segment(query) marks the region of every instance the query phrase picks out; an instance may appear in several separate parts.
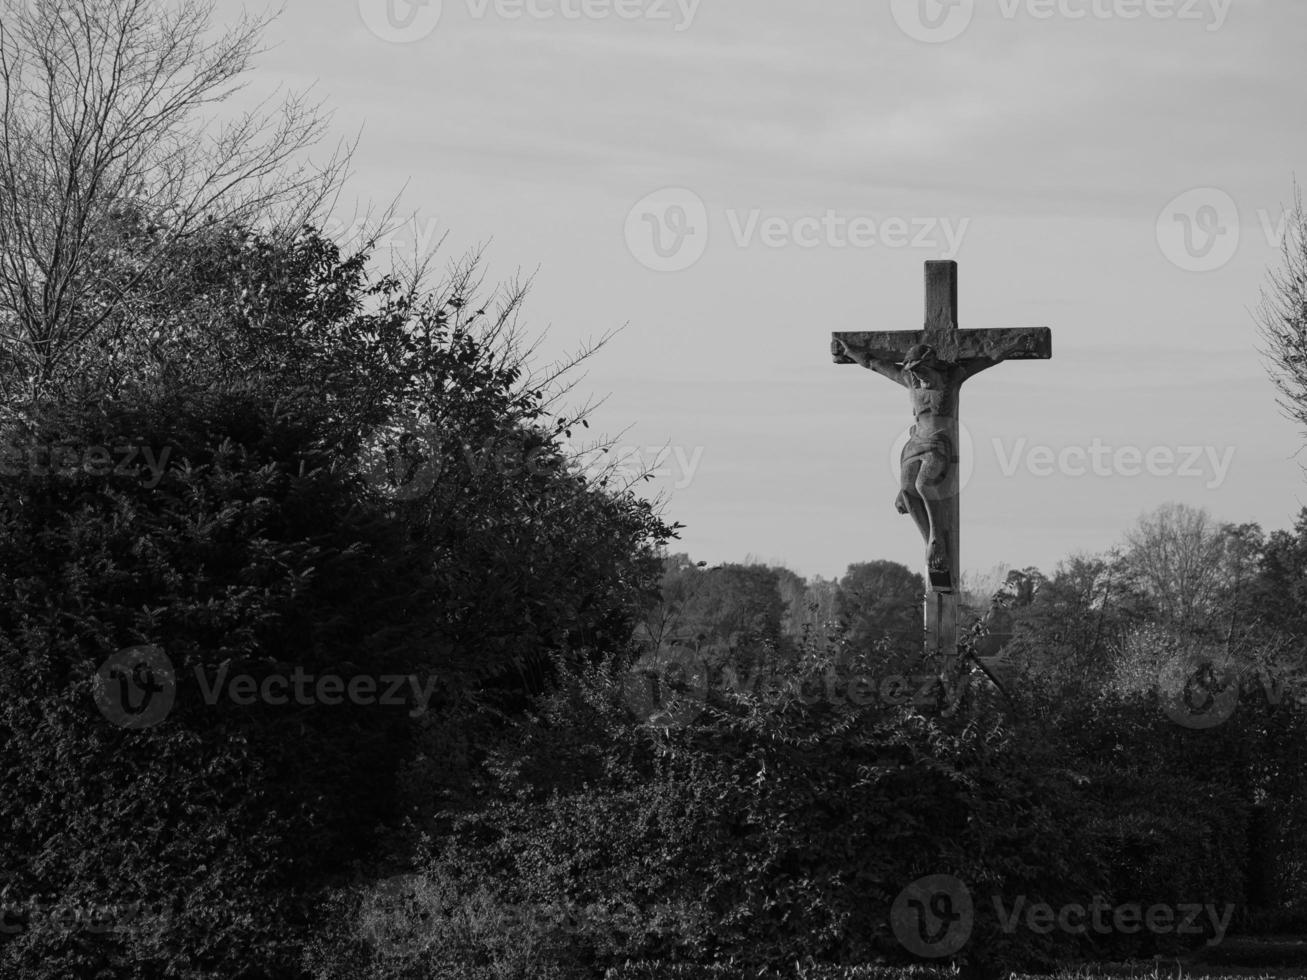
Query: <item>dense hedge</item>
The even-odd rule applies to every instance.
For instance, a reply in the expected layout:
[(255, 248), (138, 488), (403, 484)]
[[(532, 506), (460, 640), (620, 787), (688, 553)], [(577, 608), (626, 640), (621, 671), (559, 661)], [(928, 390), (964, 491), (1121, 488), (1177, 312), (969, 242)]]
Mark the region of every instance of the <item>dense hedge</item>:
[[(449, 551), (433, 554), (426, 534), (432, 498), (395, 499), (362, 460), (341, 455), (328, 406), (254, 388), (222, 394), (190, 392), (92, 406), (48, 408), (5, 432), (7, 456), (0, 486), (0, 913), (0, 976), (281, 977), (297, 976), (305, 944), (322, 928), (318, 894), (404, 844), (405, 781), (430, 776), (417, 734), (426, 715), (443, 715), (471, 691), (470, 677), (520, 689), (521, 621), (531, 630), (553, 628), (555, 618), (620, 630), (620, 608), (645, 587), (636, 572), (641, 556), (619, 550), (640, 539), (650, 513), (558, 473), (550, 486), (521, 486), (500, 512), (463, 520), (471, 491), (440, 482), (428, 489), (448, 515), (437, 532)], [(477, 650), (458, 597), (472, 574), (494, 577), (498, 562), (501, 618), (469, 625), (498, 635)], [(568, 570), (613, 581), (586, 618), (550, 580)], [(100, 708), (119, 683), (134, 699), (152, 684), (174, 698), (159, 718)], [(131, 685), (109, 672), (119, 651), (155, 647), (165, 659)], [(608, 538), (600, 549), (559, 522), (544, 529), (532, 506), (561, 510)], [(561, 632), (552, 638), (564, 660), (579, 655)], [(357, 680), (362, 697), (343, 696)], [(320, 677), (335, 685), (312, 693)]]
[[(407, 706), (239, 704), (224, 695), (207, 704), (203, 688), (221, 675), (336, 674), (343, 677), (405, 670), (405, 648), (379, 640), (378, 630), (401, 600), (416, 603), (420, 577), (396, 564), (396, 529), (359, 506), (342, 473), (316, 448), (313, 418), (278, 415), (266, 401), (232, 397), (53, 413), (9, 435), (10, 446), (58, 446), (79, 465), (12, 465), (0, 492), (0, 828), (0, 873), (10, 928), (0, 938), (1, 973), (31, 977), (95, 976), (97, 970), (130, 969), (136, 976), (271, 975), (293, 959), (305, 926), (299, 895), (365, 849), (370, 833), (394, 811), (394, 771), (405, 753)], [(97, 708), (97, 669), (117, 650), (147, 644), (161, 648), (175, 671), (175, 702), (166, 717), (148, 728), (121, 727)], [(119, 462), (131, 447), (170, 457), (158, 473), (103, 472), (81, 465), (97, 447), (107, 447)], [(98, 910), (105, 923), (63, 928), (52, 922), (47, 907)]]
[(451, 815), (450, 831), (418, 873), (338, 895), (339, 933), (318, 952), (319, 977), (595, 977), (633, 961), (765, 970), (805, 959), (837, 966), (912, 960), (894, 935), (890, 911), (901, 890), (924, 875), (953, 875), (966, 885), (974, 904), (974, 925), (958, 959), (1033, 967), (1081, 957), (1150, 952), (1172, 945), (1129, 933), (1042, 931), (1003, 923), (1005, 914), (1031, 905), (1240, 902), (1245, 813), (1237, 795), (1179, 774), (1154, 773), (1149, 780), (1118, 782), (1109, 768), (1076, 767), (1056, 745), (1033, 745), (975, 717), (936, 722), (907, 710), (835, 709), (772, 693), (715, 705), (682, 728), (652, 729), (627, 711), (620, 678), (598, 672), (568, 683), (490, 757), (478, 807)]

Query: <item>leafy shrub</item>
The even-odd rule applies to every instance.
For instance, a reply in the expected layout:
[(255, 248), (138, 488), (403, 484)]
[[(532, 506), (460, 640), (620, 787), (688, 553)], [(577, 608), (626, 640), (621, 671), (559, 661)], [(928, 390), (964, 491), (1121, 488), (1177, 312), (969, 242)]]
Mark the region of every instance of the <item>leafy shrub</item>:
[(424, 874), (407, 874), (336, 890), (319, 911), (323, 925), (306, 951), (305, 964), (312, 976), (321, 980), (423, 980), (432, 976), (448, 980), (580, 980), (594, 975), (578, 961), (568, 930), (566, 910), (507, 906), (486, 884), (460, 880), (435, 868)]
[[(5, 901), (18, 906), (44, 895), (78, 908), (107, 910), (111, 929), (47, 928), (44, 915), (0, 939), (0, 962), (27, 977), (89, 976), (126, 968), (141, 976), (263, 976), (284, 969), (304, 928), (301, 895), (352, 856), (364, 853), (369, 835), (393, 810), (395, 768), (405, 749), (409, 706), (240, 704), (220, 696), (207, 703), (204, 688), (220, 675), (337, 674), (343, 679), (401, 669), (406, 651), (378, 632), (394, 602), (421, 581), (402, 565), (397, 528), (367, 510), (318, 443), (312, 415), (287, 413), (256, 397), (217, 397), (50, 412), (21, 434), (28, 446), (64, 445), (81, 461), (96, 446), (172, 451), (157, 477), (59, 466), (44, 474), (22, 466), (4, 481), (0, 506), (0, 748), (3, 753), (0, 871)], [(96, 709), (97, 670), (111, 653), (141, 643), (162, 647), (175, 672), (175, 704), (159, 724), (138, 730), (119, 726)]]
[[(487, 885), (507, 907), (582, 910), (569, 931), (582, 962), (606, 969), (644, 960), (666, 965), (723, 962), (761, 969), (805, 957), (839, 965), (904, 956), (889, 928), (889, 908), (903, 887), (926, 874), (952, 873), (986, 895), (995, 891), (1046, 897), (1085, 895), (1099, 882), (1078, 858), (1086, 818), (1072, 773), (1030, 767), (1001, 729), (960, 721), (953, 731), (909, 710), (838, 709), (796, 698), (782, 687), (738, 694), (708, 706), (693, 724), (665, 730), (644, 725), (626, 709), (621, 672), (599, 668), (572, 675), (489, 754), (474, 805), (451, 813), (434, 867), (445, 877)], [(1002, 934), (989, 907), (977, 903), (977, 943), (1018, 959), (1043, 962), (1055, 952), (1056, 938)]]
[[(287, 255), (245, 235), (201, 257), (209, 292), (190, 298), (212, 312), (208, 344), (182, 311), (164, 372), (123, 362), (119, 397), (94, 404), (7, 406), (5, 435), (20, 454), (0, 486), (0, 901), (20, 928), (0, 935), (0, 962), (35, 978), (127, 969), (140, 976), (293, 977), (321, 891), (353, 878), (356, 865), (405, 848), (409, 798), (398, 787), (401, 771), (458, 799), (482, 750), (477, 744), (453, 764), (438, 739), (469, 696), (495, 703), (492, 733), (527, 691), (542, 687), (551, 654), (571, 662), (630, 630), (657, 575), (656, 546), (674, 533), (645, 502), (577, 469), (557, 441), (576, 420), (549, 415), (548, 384), (531, 380), (506, 326), (516, 314), (519, 292), (482, 327), (487, 310), (469, 306), (470, 267), (444, 296), (419, 296), (390, 279), (369, 283), (359, 256), (343, 261), (333, 245), (308, 228)], [(241, 704), (205, 693), (218, 677), (248, 676), (256, 686), (295, 673), (340, 679), (406, 676), (435, 695), (425, 717), (419, 704)], [(177, 700), (164, 721), (143, 730), (120, 728), (96, 712), (97, 670), (115, 650), (155, 645), (170, 659)], [(73, 908), (106, 909), (135, 930), (39, 929), (51, 900)], [(132, 455), (136, 472), (113, 469), (117, 455)], [(73, 465), (41, 463), (49, 446)], [(413, 481), (414, 462), (434, 479)]]

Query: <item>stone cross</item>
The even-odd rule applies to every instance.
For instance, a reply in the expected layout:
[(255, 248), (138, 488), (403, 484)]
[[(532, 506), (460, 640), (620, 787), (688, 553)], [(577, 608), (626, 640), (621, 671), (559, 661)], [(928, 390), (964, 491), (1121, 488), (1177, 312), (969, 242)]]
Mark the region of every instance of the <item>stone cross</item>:
[(857, 363), (908, 388), (915, 420), (902, 455), (901, 488), (895, 502), (898, 512), (910, 515), (926, 543), (925, 651), (951, 693), (958, 668), (957, 611), (960, 576), (959, 532), (960, 462), (958, 407), (960, 386), (972, 376), (1005, 360), (1052, 358), (1051, 331), (1047, 328), (959, 330), (956, 261), (929, 261), (925, 263), (926, 305), (923, 331), (833, 333), (832, 353), (837, 364)]

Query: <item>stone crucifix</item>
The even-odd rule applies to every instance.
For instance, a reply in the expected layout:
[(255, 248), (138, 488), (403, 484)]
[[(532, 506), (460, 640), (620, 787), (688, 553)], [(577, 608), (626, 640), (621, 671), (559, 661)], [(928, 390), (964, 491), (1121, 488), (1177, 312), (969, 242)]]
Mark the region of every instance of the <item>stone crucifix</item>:
[(1003, 361), (1052, 358), (1051, 330), (1045, 327), (977, 330), (958, 329), (957, 262), (929, 261), (925, 263), (926, 313), (923, 331), (833, 333), (832, 353), (837, 364), (857, 363), (908, 388), (915, 421), (902, 454), (901, 488), (895, 502), (897, 510), (912, 517), (926, 544), (925, 652), (947, 684), (955, 680), (957, 668), (957, 609), (960, 580), (959, 530), (960, 460), (958, 409), (960, 387), (968, 378)]

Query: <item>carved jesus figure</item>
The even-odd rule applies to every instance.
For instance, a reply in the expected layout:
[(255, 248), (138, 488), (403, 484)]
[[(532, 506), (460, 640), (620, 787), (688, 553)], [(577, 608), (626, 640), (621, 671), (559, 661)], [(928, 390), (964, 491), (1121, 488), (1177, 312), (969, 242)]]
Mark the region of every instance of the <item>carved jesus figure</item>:
[(901, 456), (901, 488), (894, 503), (899, 513), (910, 515), (927, 544), (928, 571), (947, 575), (951, 568), (944, 526), (948, 513), (950, 467), (955, 465), (960, 449), (953, 444), (959, 389), (966, 379), (999, 362), (997, 358), (981, 356), (952, 361), (942, 360), (933, 346), (919, 343), (909, 349), (901, 362), (877, 352), (856, 350), (841, 342), (845, 357), (908, 388), (915, 421)]

